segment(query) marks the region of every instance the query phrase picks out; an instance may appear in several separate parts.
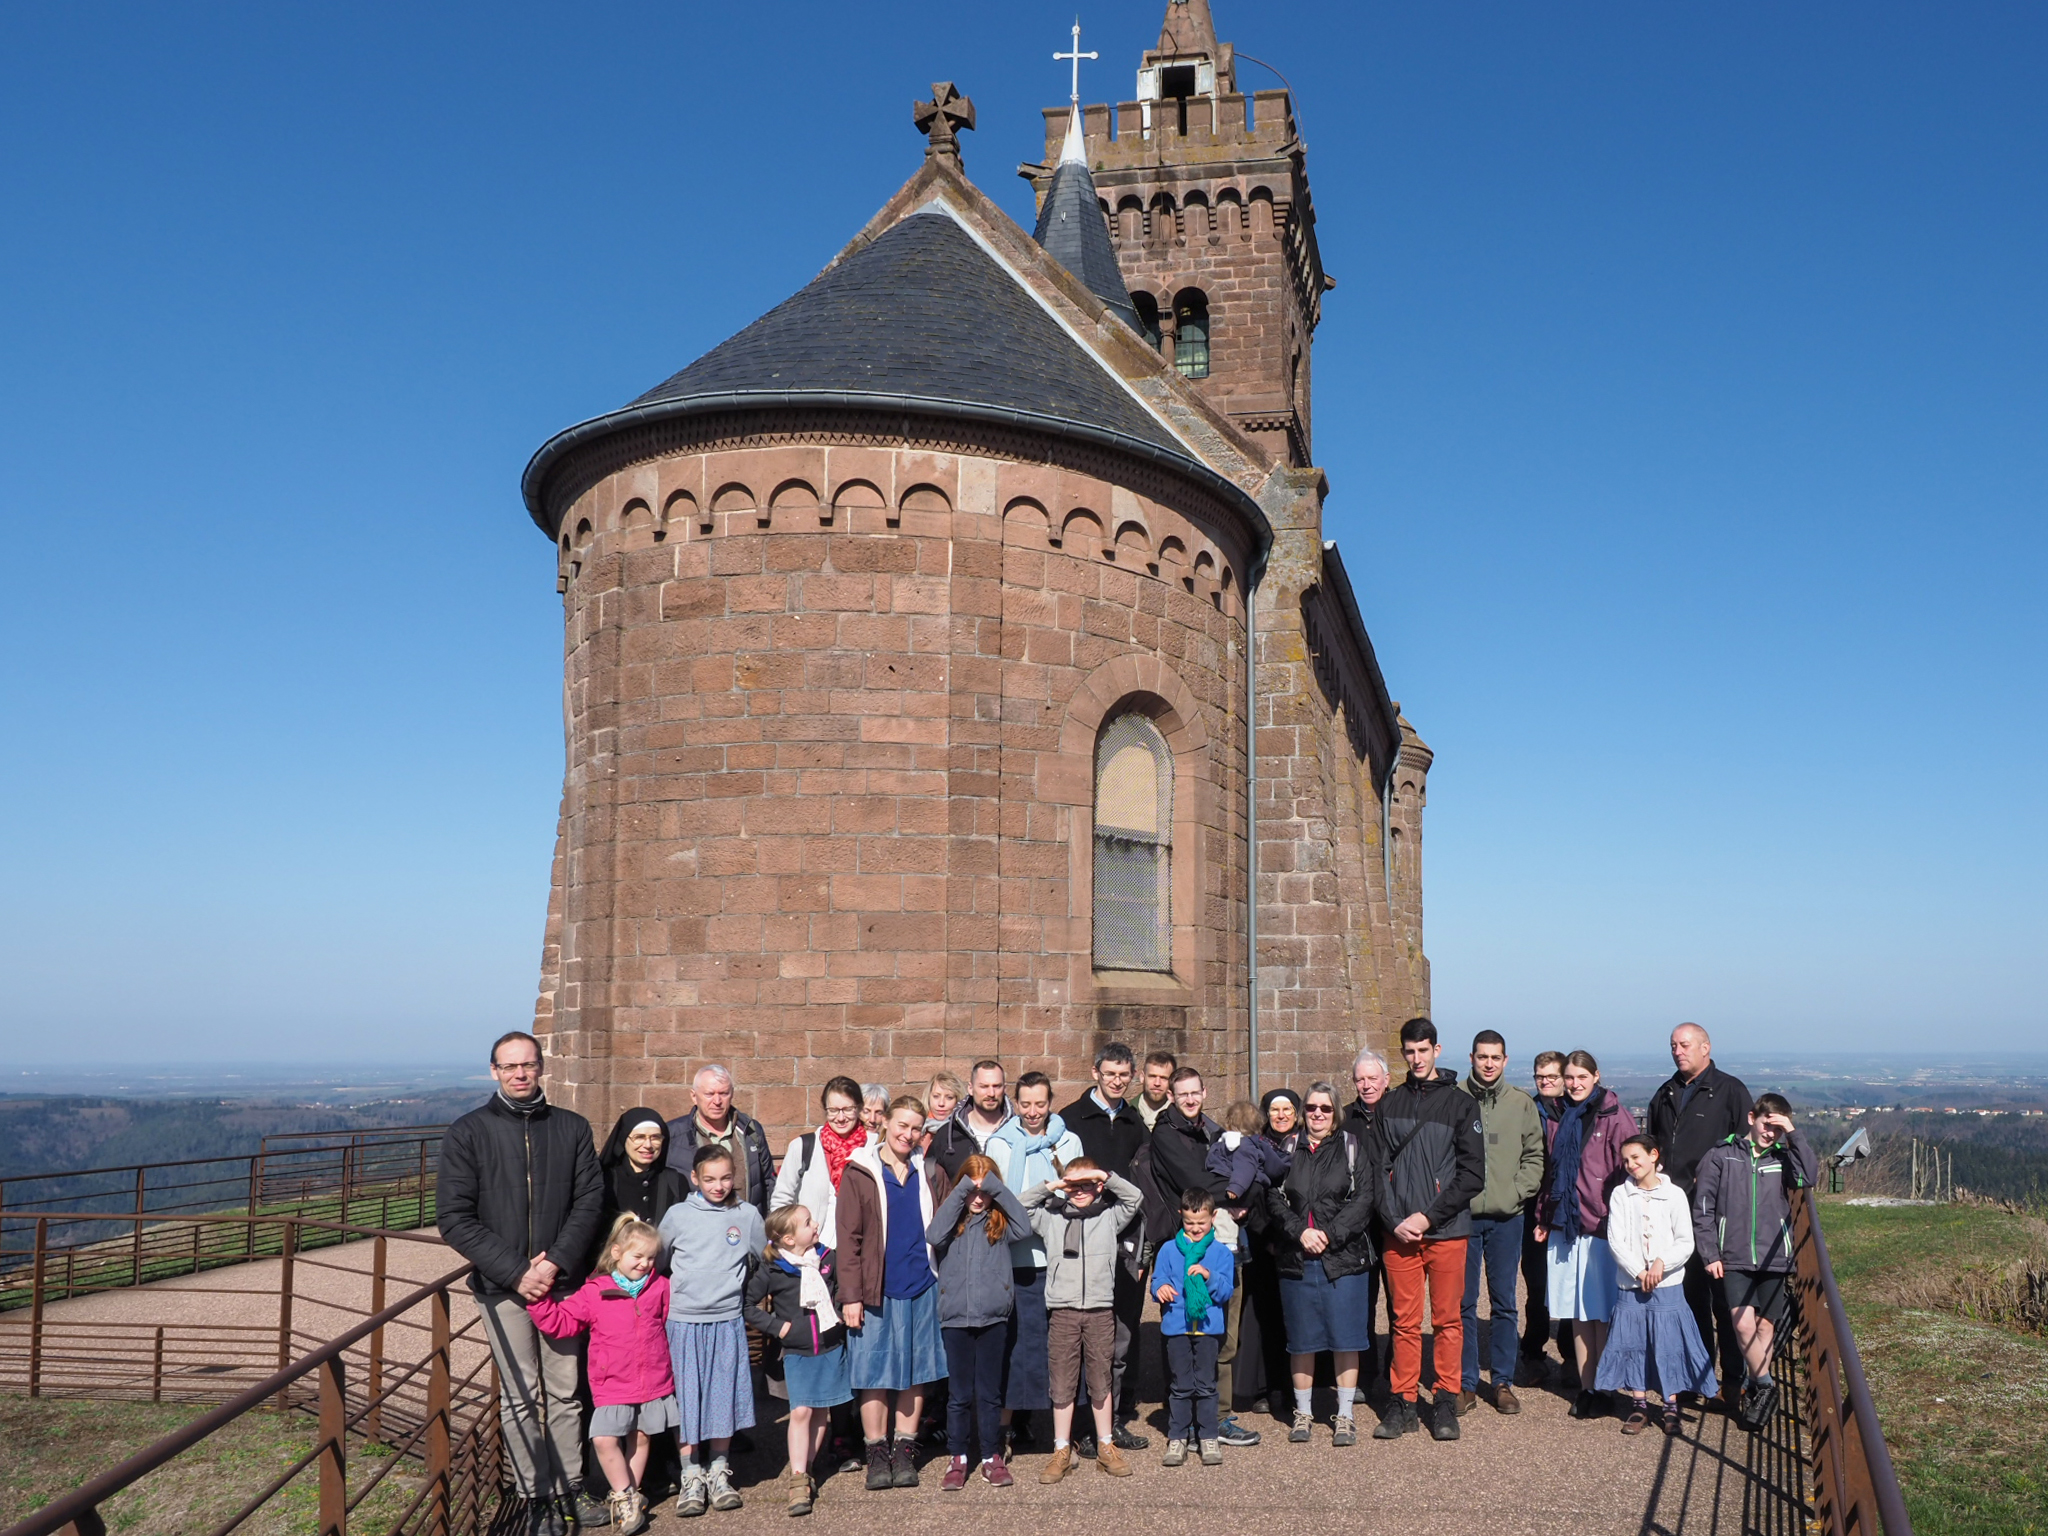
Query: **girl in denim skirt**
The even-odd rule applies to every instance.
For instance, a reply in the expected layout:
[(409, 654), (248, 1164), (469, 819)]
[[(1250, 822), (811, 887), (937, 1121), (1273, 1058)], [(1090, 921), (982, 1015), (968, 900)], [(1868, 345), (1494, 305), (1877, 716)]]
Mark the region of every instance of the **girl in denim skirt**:
[(845, 1331), (838, 1303), (838, 1266), (835, 1251), (819, 1244), (817, 1224), (806, 1206), (797, 1203), (770, 1213), (765, 1222), (767, 1239), (763, 1260), (746, 1284), (746, 1323), (779, 1342), (784, 1358), (789, 1407), (787, 1443), (790, 1466), (789, 1516), (811, 1513), (818, 1486), (810, 1471), (823, 1446), (832, 1409), (853, 1400)]

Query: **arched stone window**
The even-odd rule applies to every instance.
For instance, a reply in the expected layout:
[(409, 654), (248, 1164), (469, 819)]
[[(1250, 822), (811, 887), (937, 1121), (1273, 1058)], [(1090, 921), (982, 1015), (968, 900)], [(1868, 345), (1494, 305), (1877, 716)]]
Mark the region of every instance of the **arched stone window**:
[(1189, 378), (1206, 378), (1210, 372), (1210, 314), (1206, 296), (1200, 290), (1188, 289), (1181, 292), (1175, 300), (1175, 364), (1181, 374)]
[(1097, 744), (1095, 771), (1093, 877), (1093, 964), (1100, 969), (1163, 972), (1172, 970), (1170, 884), (1173, 775), (1171, 755), (1157, 727), (1144, 714), (1129, 712), (1114, 717), (1102, 731)]

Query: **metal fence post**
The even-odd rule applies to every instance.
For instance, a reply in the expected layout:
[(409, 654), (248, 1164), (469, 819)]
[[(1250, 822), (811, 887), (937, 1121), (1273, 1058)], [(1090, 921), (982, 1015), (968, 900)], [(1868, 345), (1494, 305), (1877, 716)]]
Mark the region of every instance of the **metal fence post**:
[(134, 1200), (135, 1204), (135, 1216), (133, 1240), (133, 1283), (138, 1286), (143, 1283), (143, 1218), (146, 1207), (146, 1166), (138, 1165), (136, 1172)]
[[(278, 1331), (277, 1370), (282, 1371), (290, 1364), (293, 1314), (294, 1257), (298, 1224), (288, 1220), (282, 1225), (282, 1241)], [(289, 1407), (289, 1386), (280, 1390), (276, 1405), (281, 1411)]]
[(319, 1367), (319, 1509), (317, 1530), (320, 1536), (346, 1536), (347, 1516), (346, 1455), (345, 1447), (347, 1412), (344, 1360), (338, 1353)]
[[(381, 1443), (382, 1406), (377, 1404), (382, 1388), (385, 1330), (381, 1324), (372, 1333), (369, 1340), (367, 1382), (367, 1398), (372, 1405), (366, 1417), (365, 1433), (369, 1441)], [(387, 1238), (381, 1234), (374, 1240), (370, 1309), (372, 1315), (380, 1314), (386, 1306)]]
[(40, 1397), (40, 1387), (48, 1240), (48, 1218), (37, 1218), (35, 1230), (31, 1308), (29, 1382), (29, 1397)]
[(432, 1489), (428, 1496), (426, 1530), (432, 1536), (447, 1536), (449, 1528), (451, 1485), (451, 1319), (448, 1287), (442, 1286), (430, 1299), (432, 1351), (429, 1373), (425, 1443), (426, 1476)]
[(162, 1392), (165, 1334), (165, 1329), (162, 1325), (155, 1327), (151, 1390), (151, 1402), (158, 1403), (162, 1402)]

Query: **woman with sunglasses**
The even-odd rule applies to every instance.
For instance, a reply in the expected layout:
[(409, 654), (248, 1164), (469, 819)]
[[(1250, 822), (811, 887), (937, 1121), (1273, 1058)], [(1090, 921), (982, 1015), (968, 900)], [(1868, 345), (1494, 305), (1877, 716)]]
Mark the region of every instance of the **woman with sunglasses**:
[(1312, 1083), (1301, 1101), (1304, 1127), (1293, 1139), (1285, 1183), (1268, 1192), (1268, 1214), (1276, 1233), (1275, 1252), (1294, 1398), (1291, 1443), (1307, 1443), (1314, 1425), (1311, 1405), (1316, 1355), (1332, 1352), (1337, 1384), (1337, 1412), (1333, 1424), (1333, 1445), (1350, 1447), (1357, 1439), (1353, 1407), (1357, 1393), (1360, 1352), (1372, 1347), (1371, 1221), (1379, 1174), (1376, 1142), (1337, 1128), (1337, 1094), (1330, 1082)]

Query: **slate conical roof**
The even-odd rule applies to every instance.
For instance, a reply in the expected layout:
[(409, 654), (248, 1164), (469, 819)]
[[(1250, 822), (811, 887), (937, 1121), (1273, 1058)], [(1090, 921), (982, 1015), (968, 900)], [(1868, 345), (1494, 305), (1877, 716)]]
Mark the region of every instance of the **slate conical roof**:
[[(1166, 464), (1240, 500), (1242, 494), (1196, 457), (997, 260), (952, 215), (930, 210), (908, 216), (843, 258), (788, 300), (627, 406), (559, 433), (534, 454), (521, 486), (535, 521), (548, 530), (564, 502), (552, 484), (581, 448), (652, 421), (711, 411), (795, 405), (874, 406), (1040, 427)], [(1090, 226), (1127, 318), (1130, 312), (1084, 164), (1078, 170)]]
[(1063, 265), (1135, 332), (1140, 327), (1109, 237), (1087, 161), (1077, 108), (1070, 122), (1060, 163), (1056, 167), (1033, 234), (1038, 244)]

